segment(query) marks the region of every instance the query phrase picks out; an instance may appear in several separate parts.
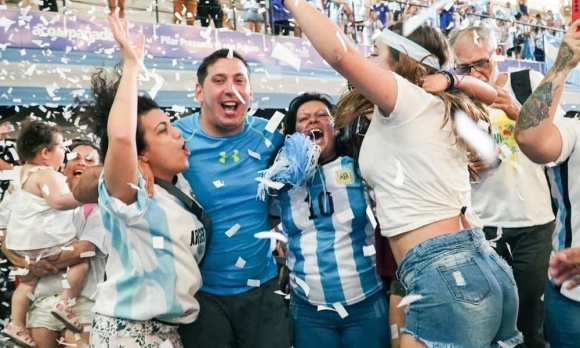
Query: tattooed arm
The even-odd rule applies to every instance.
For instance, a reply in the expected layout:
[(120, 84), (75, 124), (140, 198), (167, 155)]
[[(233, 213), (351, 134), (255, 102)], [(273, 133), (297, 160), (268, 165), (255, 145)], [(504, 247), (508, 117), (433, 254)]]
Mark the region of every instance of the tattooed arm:
[(569, 30), (565, 35), (554, 64), (540, 84), (524, 104), (517, 119), (515, 133), (519, 147), (526, 156), (536, 163), (548, 163), (557, 160), (562, 150), (562, 139), (559, 131), (553, 122), (567, 77), (571, 70), (575, 68), (580, 60), (580, 33), (576, 31), (580, 25), (580, 21), (576, 21), (571, 26)]

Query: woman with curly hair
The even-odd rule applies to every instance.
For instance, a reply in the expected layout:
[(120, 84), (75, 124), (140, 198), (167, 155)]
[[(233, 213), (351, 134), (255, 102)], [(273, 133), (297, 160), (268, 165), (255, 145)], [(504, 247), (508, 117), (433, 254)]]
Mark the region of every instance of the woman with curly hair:
[[(119, 80), (108, 81), (102, 70), (93, 76), (92, 87), (94, 101), (92, 106), (97, 127), (96, 132), (101, 138), (101, 148), (104, 158), (104, 168), (99, 180), (99, 206), (109, 242), (109, 256), (106, 267), (107, 280), (99, 286), (91, 335), (91, 347), (122, 347), (129, 346), (152, 347), (168, 341), (175, 347), (183, 347), (177, 331), (178, 324), (194, 322), (199, 312), (199, 305), (194, 296), (202, 283), (198, 263), (205, 250), (205, 228), (196, 215), (189, 210), (196, 203), (182, 191), (189, 192), (186, 181), (179, 174), (188, 167), (189, 152), (179, 130), (171, 125), (169, 118), (152, 99), (138, 95), (137, 77), (143, 63), (144, 37), (140, 35), (135, 49), (131, 41), (127, 21), (121, 22), (114, 16), (110, 16), (109, 20), (114, 37), (120, 47), (123, 60), (123, 72)], [(156, 179), (152, 197), (148, 197), (142, 175), (138, 168), (138, 161), (147, 163)]]

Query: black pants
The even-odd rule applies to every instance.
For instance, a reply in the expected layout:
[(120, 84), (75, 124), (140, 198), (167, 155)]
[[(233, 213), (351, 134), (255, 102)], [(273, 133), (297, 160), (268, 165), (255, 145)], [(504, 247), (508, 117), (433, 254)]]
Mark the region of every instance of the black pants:
[(279, 287), (276, 280), (271, 280), (252, 290), (236, 295), (216, 295), (201, 291), (195, 295), (200, 305), (200, 313), (198, 319), (193, 323), (180, 326), (179, 333), (185, 348), (291, 348), (291, 333), (287, 307), (282, 296), (274, 293)]
[[(519, 304), (519, 310), (517, 322), (517, 327), (523, 333), (525, 348), (544, 348), (546, 344), (543, 333), (544, 311), (542, 299), (547, 278), (548, 264), (551, 251), (551, 237), (554, 230), (554, 221), (547, 224), (520, 228), (502, 228), (502, 237), (495, 242), (497, 253), (505, 259), (512, 268), (518, 288)], [(483, 227), (487, 240), (495, 239), (497, 235), (497, 227)]]
[(58, 12), (58, 9), (57, 0), (43, 0), (42, 4), (39, 5), (40, 12), (41, 11), (45, 11)]
[(197, 16), (201, 22), (202, 27), (208, 27), (211, 18), (214, 22), (215, 28), (221, 28), (223, 19), (223, 12), (220, 6), (216, 0), (202, 0), (198, 3)]
[(289, 20), (283, 20), (281, 21), (275, 21), (274, 24), (274, 33), (275, 35), (279, 35), (288, 36), (290, 31), (291, 31), (291, 28)]

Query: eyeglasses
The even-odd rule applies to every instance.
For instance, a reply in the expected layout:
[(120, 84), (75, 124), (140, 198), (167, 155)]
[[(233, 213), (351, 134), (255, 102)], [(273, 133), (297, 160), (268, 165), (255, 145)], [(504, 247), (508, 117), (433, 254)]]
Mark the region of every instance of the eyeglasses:
[(462, 75), (466, 75), (469, 74), (472, 68), (476, 71), (479, 72), (483, 72), (487, 69), (489, 68), (489, 64), (494, 54), (494, 52), (492, 52), (490, 56), (487, 60), (482, 60), (469, 64), (457, 64), (455, 65), (455, 69), (458, 73)]

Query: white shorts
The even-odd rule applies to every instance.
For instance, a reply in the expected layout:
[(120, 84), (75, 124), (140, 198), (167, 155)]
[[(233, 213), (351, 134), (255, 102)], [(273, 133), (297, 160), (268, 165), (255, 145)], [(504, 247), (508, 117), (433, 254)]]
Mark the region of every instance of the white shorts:
[[(56, 305), (61, 299), (60, 294), (52, 294), (54, 295), (45, 296), (36, 298), (27, 314), (27, 328), (45, 328), (51, 331), (59, 332), (64, 331), (65, 325), (53, 315), (51, 312)], [(94, 314), (91, 309), (95, 306), (93, 301), (84, 297), (78, 297), (73, 308), (74, 313), (81, 323), (90, 325), (92, 322)]]

